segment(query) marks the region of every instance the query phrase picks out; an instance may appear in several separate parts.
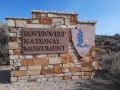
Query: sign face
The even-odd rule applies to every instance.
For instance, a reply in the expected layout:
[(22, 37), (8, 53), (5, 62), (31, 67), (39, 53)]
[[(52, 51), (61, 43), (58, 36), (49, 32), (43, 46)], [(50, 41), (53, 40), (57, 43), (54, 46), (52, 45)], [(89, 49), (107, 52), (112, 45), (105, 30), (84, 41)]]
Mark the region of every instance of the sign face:
[(62, 29), (50, 28), (24, 28), (23, 31), (23, 54), (40, 54), (55, 53), (67, 53), (69, 49), (68, 50), (69, 46), (69, 38), (68, 31), (70, 30), (66, 29)]
[(90, 28), (92, 27), (88, 25), (77, 25), (77, 27), (73, 29), (72, 30), (72, 40), (74, 44), (74, 46), (81, 57), (84, 57), (89, 51), (92, 45), (93, 46), (94, 45), (95, 37), (95, 33), (94, 29)]

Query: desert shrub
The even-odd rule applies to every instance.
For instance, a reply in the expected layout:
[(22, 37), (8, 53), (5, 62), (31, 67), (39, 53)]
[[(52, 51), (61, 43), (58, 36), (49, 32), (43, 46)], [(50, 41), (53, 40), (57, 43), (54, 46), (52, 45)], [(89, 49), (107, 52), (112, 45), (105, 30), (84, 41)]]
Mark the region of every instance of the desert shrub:
[(0, 21), (0, 65), (3, 64), (5, 64), (9, 62), (8, 51), (8, 29), (7, 31), (8, 27), (7, 24), (3, 23), (5, 22)]
[(103, 70), (107, 71), (105, 72), (112, 76), (116, 78), (119, 78), (120, 80), (120, 53), (111, 53), (108, 55), (104, 55), (102, 58), (102, 64), (101, 65), (103, 66), (101, 66)]

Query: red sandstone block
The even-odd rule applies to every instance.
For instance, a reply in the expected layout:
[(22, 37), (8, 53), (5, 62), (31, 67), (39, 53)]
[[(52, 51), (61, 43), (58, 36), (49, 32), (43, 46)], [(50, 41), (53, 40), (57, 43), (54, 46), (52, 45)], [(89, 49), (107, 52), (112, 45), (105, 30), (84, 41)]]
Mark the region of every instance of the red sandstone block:
[(88, 67), (81, 67), (81, 71), (90, 71), (92, 70)]
[(73, 67), (71, 67), (70, 70), (70, 72), (80, 72), (81, 70), (81, 68)]
[(49, 60), (46, 58), (38, 58), (34, 60), (34, 65), (48, 65), (49, 64)]
[(71, 78), (71, 76), (63, 76), (62, 79), (65, 80), (70, 80)]

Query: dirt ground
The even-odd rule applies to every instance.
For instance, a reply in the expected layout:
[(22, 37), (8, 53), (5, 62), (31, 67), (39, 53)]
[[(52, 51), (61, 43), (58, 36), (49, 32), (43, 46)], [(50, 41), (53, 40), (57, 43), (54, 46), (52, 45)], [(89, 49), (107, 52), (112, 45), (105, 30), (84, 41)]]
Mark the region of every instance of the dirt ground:
[(0, 66), (0, 90), (120, 90), (120, 83), (117, 82), (113, 80), (107, 79), (109, 78), (104, 78), (104, 79), (100, 77), (98, 77), (95, 79), (90, 79), (82, 80), (84, 79), (78, 80), (72, 80), (64, 81), (66, 80), (62, 81), (49, 81), (40, 83), (36, 82), (22, 83), (17, 83), (11, 84), (9, 78), (10, 80), (10, 72), (9, 68), (10, 70), (9, 66)]

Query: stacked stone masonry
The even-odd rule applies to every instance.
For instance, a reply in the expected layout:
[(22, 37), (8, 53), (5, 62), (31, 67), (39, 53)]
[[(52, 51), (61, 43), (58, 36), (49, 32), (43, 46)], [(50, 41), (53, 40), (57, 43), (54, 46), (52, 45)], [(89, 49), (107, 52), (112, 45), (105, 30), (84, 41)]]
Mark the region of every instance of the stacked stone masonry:
[[(85, 78), (93, 78), (95, 74), (94, 72), (95, 66), (94, 46), (92, 47), (85, 57), (83, 57), (83, 58), (79, 56), (73, 45), (71, 31), (71, 29), (75, 27), (77, 23), (78, 24), (85, 24), (90, 25), (95, 31), (95, 25), (96, 21), (83, 21), (77, 20), (78, 13), (69, 13), (48, 11), (41, 11), (33, 10), (32, 13), (32, 18), (18, 18), (6, 17), (7, 21), (8, 19), (9, 33), (9, 54), (11, 69), (11, 82), (29, 82), (33, 81), (38, 82), (56, 80), (64, 80)], [(24, 55), (22, 52), (22, 31), (24, 27), (35, 28), (68, 28), (70, 29), (69, 34), (69, 51), (68, 53), (56, 54), (50, 54), (30, 55)]]

